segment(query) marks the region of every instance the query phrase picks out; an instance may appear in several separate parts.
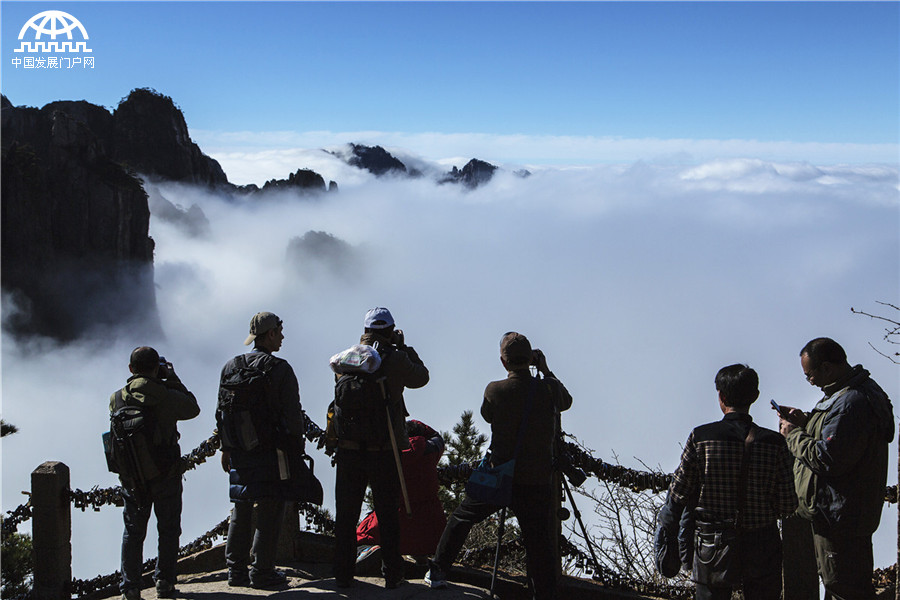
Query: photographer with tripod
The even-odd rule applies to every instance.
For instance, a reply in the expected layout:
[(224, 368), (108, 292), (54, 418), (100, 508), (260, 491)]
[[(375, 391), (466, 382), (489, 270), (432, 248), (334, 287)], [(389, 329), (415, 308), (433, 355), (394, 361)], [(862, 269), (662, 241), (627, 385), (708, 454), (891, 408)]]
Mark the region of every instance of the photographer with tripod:
[[(549, 369), (543, 352), (532, 348), (526, 336), (510, 331), (500, 341), (500, 359), (508, 373), (506, 379), (489, 383), (485, 389), (481, 415), (491, 426), (490, 464), (495, 468), (514, 460), (511, 499), (508, 504), (517, 517), (526, 551), (527, 575), (535, 600), (545, 600), (555, 598), (557, 571), (552, 527), (554, 506), (552, 489), (553, 461), (557, 413), (569, 409), (572, 403), (572, 396)], [(462, 547), (473, 525), (486, 519), (507, 506), (473, 498), (470, 487), (465, 498), (448, 520), (425, 581), (433, 588), (447, 587), (446, 575)], [(532, 377), (530, 366), (535, 366), (540, 376)]]

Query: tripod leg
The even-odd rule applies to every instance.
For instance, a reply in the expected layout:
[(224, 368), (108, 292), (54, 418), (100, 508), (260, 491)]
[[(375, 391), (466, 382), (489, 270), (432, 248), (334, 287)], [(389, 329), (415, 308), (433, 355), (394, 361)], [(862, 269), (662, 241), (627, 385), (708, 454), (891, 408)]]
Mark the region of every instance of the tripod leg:
[(504, 531), (507, 507), (503, 507), (501, 511), (500, 521), (498, 529), (498, 536), (494, 562), (490, 590), (490, 598), (495, 599), (495, 588), (501, 548), (502, 538)]
[(594, 565), (595, 573), (599, 574), (603, 571), (597, 558), (592, 544), (589, 538), (585, 527), (581, 518), (581, 515), (575, 503), (574, 498), (564, 475), (561, 479), (570, 502), (572, 506), (572, 511), (581, 529), (586, 544), (590, 552)]

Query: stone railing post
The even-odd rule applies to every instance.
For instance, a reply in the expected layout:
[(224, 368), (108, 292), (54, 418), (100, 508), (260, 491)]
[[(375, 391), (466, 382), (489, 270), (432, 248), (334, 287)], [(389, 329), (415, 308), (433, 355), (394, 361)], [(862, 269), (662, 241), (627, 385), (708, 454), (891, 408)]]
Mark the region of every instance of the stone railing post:
[(300, 537), (300, 529), (299, 514), (297, 502), (290, 501), (285, 504), (282, 529), (279, 536), (276, 554), (276, 560), (288, 562), (296, 560), (299, 550), (298, 546)]
[(45, 462), (35, 469), (31, 474), (32, 538), (34, 564), (33, 585), (33, 595), (36, 600), (68, 600), (71, 595), (72, 570), (71, 527), (71, 506), (69, 498), (70, 472), (68, 467), (60, 462)]

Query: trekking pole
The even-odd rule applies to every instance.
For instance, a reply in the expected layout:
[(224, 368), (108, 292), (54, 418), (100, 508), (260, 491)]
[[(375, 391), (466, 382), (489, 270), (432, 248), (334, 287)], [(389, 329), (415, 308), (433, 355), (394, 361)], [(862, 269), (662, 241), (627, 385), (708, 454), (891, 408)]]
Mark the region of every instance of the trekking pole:
[[(399, 478), (402, 495), (407, 516), (411, 518), (412, 514), (411, 507), (406, 487), (401, 461), (400, 455), (392, 422), (390, 407), (386, 404), (385, 408), (389, 434), (398, 474)], [(385, 391), (384, 380), (382, 377), (379, 382), (383, 396), (387, 401), (386, 389)]]
[(503, 507), (501, 511), (500, 521), (498, 529), (498, 536), (493, 568), (490, 590), (490, 598), (493, 600), (495, 597), (495, 584), (496, 582), (500, 556), (502, 539), (504, 530), (506, 515), (506, 507)]

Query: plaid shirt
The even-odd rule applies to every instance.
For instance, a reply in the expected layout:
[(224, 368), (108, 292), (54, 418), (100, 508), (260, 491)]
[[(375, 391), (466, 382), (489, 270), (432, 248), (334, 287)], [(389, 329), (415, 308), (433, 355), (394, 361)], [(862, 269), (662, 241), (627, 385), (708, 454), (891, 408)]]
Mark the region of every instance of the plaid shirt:
[[(722, 520), (734, 518), (738, 504), (739, 483), (744, 445), (752, 420), (749, 415), (740, 413), (727, 413), (722, 420), (695, 428), (689, 436), (669, 491), (673, 500), (688, 507), (702, 509), (711, 519)], [(793, 483), (792, 468), (793, 458), (788, 449), (785, 440), (780, 434), (765, 428), (759, 428), (750, 450), (748, 476), (743, 514), (743, 529), (754, 529), (772, 525), (777, 519), (791, 515), (798, 505)]]

